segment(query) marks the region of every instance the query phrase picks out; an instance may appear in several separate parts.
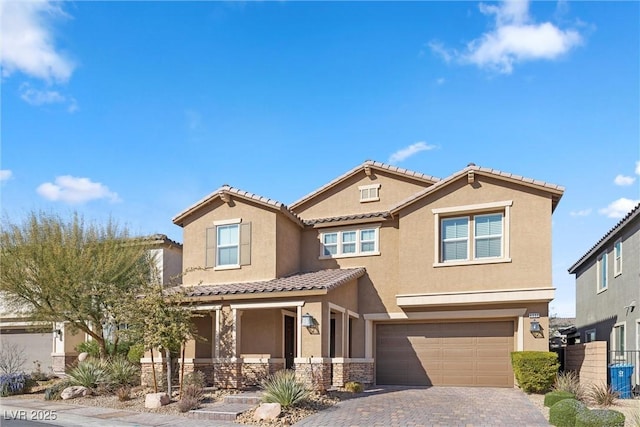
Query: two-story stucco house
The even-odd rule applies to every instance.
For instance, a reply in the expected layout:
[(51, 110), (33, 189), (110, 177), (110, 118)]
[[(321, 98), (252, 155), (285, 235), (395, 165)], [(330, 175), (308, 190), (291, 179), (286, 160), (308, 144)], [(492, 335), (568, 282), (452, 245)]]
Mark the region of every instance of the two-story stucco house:
[(621, 362), (634, 364), (635, 383), (638, 384), (638, 350), (640, 350), (640, 278), (640, 203), (610, 230), (569, 269), (569, 273), (576, 275), (576, 326), (582, 342), (599, 341), (607, 341), (609, 350), (609, 362)]
[[(548, 304), (554, 297), (551, 269), (551, 215), (563, 193), (563, 187), (478, 166), (471, 165), (443, 179), (368, 160), (288, 206), (276, 201), (225, 185), (176, 215), (172, 221), (183, 228), (185, 276), (181, 285), (201, 316), (193, 318), (199, 334), (206, 339), (187, 343), (185, 370), (204, 370), (209, 381), (219, 386), (240, 387), (254, 384), (262, 375), (284, 368), (294, 369), (301, 379), (323, 388), (353, 380), (369, 384), (514, 386), (509, 353), (521, 350), (548, 350)], [(531, 321), (539, 322), (543, 333), (536, 338), (530, 331)]]

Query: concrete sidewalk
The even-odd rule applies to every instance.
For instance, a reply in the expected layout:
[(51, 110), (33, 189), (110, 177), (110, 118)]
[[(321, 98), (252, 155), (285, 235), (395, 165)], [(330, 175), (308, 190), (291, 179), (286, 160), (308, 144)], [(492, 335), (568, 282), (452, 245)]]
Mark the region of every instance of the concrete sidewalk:
[(0, 406), (2, 413), (0, 419), (0, 423), (3, 427), (37, 425), (48, 426), (81, 427), (126, 427), (137, 426), (142, 427), (177, 426), (184, 427), (239, 426), (239, 424), (225, 421), (200, 420), (178, 415), (170, 415), (123, 410), (118, 409), (76, 405), (35, 399), (13, 398), (0, 398)]

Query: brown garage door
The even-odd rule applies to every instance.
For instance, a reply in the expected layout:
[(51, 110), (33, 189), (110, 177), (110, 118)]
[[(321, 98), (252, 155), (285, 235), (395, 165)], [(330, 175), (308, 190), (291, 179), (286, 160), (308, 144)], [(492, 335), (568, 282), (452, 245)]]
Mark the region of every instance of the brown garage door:
[(376, 380), (378, 384), (415, 385), (484, 386), (513, 387), (513, 376), (510, 360), (510, 354), (513, 350), (513, 339), (514, 329), (513, 322), (463, 322), (459, 323), (430, 323), (378, 324), (376, 328)]

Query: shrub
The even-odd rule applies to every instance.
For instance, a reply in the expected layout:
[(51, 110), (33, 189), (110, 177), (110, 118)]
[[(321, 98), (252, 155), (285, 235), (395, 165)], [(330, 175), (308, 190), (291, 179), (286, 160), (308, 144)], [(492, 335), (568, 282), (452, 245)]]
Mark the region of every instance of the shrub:
[(76, 367), (72, 368), (67, 374), (69, 381), (72, 385), (80, 385), (91, 389), (95, 389), (101, 386), (109, 385), (111, 381), (109, 377), (109, 367), (107, 361), (89, 359), (79, 363)]
[(601, 410), (587, 410), (579, 412), (576, 417), (575, 427), (624, 427), (625, 423), (625, 417), (621, 412), (613, 410)]
[(4, 343), (0, 348), (0, 373), (9, 374), (15, 374), (22, 371), (26, 361), (25, 348), (14, 343)]
[(300, 382), (296, 379), (295, 372), (290, 370), (282, 370), (265, 378), (261, 383), (263, 390), (262, 400), (267, 403), (278, 403), (284, 408), (292, 406), (308, 397), (310, 393), (303, 383)]
[(93, 358), (99, 358), (100, 354), (100, 350), (97, 341), (93, 340), (83, 342), (76, 346), (76, 350), (80, 353), (86, 353)]
[(121, 356), (116, 356), (108, 361), (107, 368), (108, 368), (107, 372), (111, 383), (115, 385), (130, 386), (138, 385), (140, 381), (140, 370), (138, 365), (132, 363), (127, 359)]
[(30, 376), (33, 381), (46, 381), (50, 379), (50, 375), (41, 371), (41, 365), (40, 361), (36, 360), (34, 361), (33, 362), (34, 366), (34, 370), (30, 373)]
[(205, 385), (205, 374), (201, 371), (195, 371), (189, 373), (184, 376), (182, 384), (184, 388), (185, 387), (191, 385), (195, 385), (203, 389)]
[(518, 383), (521, 389), (528, 393), (543, 393), (549, 390), (555, 381), (559, 366), (556, 353), (551, 352), (523, 351), (521, 352), (515, 352), (511, 353), (512, 366)]
[(574, 427), (577, 413), (583, 411), (588, 410), (582, 402), (574, 399), (565, 399), (560, 401), (559, 401), (552, 406), (549, 411), (549, 423), (558, 427)]
[(585, 399), (584, 389), (580, 383), (579, 378), (576, 372), (572, 371), (568, 371), (560, 373), (556, 376), (555, 382), (553, 386), (553, 391), (563, 391), (568, 392), (574, 394), (576, 399), (581, 401)]
[(45, 390), (44, 396), (45, 400), (61, 400), (60, 393), (71, 384), (67, 380), (63, 380), (56, 383), (50, 387)]
[(122, 402), (130, 400), (130, 398), (131, 388), (127, 386), (122, 386), (116, 390), (116, 395), (119, 401)]
[(145, 350), (144, 346), (141, 344), (135, 344), (131, 345), (127, 353), (127, 359), (131, 362), (139, 365), (140, 363), (140, 359), (144, 356)]
[(344, 386), (345, 390), (352, 393), (359, 393), (363, 391), (363, 386), (362, 384), (358, 382), (350, 381), (351, 382), (347, 382)]
[(605, 384), (591, 384), (586, 393), (587, 399), (592, 403), (599, 406), (606, 407), (610, 406), (615, 403), (619, 393), (613, 391), (611, 387)]
[(556, 403), (562, 400), (567, 399), (575, 399), (575, 395), (571, 393), (564, 391), (553, 391), (545, 394), (544, 402), (544, 406), (548, 407), (552, 407)]
[(191, 410), (196, 409), (198, 408), (200, 404), (199, 400), (192, 397), (183, 397), (178, 403), (178, 407), (181, 413), (182, 412), (187, 412)]
[(20, 394), (24, 392), (27, 387), (27, 384), (30, 378), (27, 374), (23, 373), (4, 373), (0, 375), (0, 396), (4, 397), (15, 394)]

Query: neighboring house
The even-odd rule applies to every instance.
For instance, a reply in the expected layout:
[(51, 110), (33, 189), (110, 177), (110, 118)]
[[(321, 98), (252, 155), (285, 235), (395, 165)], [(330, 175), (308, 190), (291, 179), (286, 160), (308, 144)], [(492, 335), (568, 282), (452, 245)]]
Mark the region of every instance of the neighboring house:
[[(83, 333), (72, 334), (69, 330), (69, 325), (62, 322), (51, 323), (45, 322), (34, 322), (19, 313), (11, 313), (5, 308), (0, 305), (0, 344), (5, 345), (12, 343), (24, 349), (27, 361), (24, 368), (28, 373), (34, 369), (36, 360), (40, 363), (42, 371), (61, 374), (65, 372), (65, 367), (73, 362), (79, 356), (76, 348), (79, 344), (89, 339), (89, 336)], [(145, 243), (150, 245), (151, 256), (155, 256), (156, 264), (156, 280), (166, 286), (170, 286), (180, 282), (182, 270), (182, 245), (161, 234), (157, 234), (148, 237)]]
[[(225, 185), (175, 216), (172, 221), (184, 229), (184, 268), (192, 271), (183, 277), (183, 288), (201, 316), (193, 319), (200, 335), (206, 339), (188, 342), (184, 369), (205, 371), (208, 381), (222, 387), (242, 387), (254, 384), (265, 374), (284, 368), (294, 369), (300, 378), (322, 389), (356, 380), (367, 384), (453, 385), (513, 387), (514, 380), (509, 353), (522, 350), (548, 350), (548, 304), (554, 297), (551, 268), (551, 216), (564, 190), (557, 185), (472, 165), (443, 179), (368, 160), (289, 206), (276, 201)], [(143, 380), (148, 381), (150, 359), (143, 359)], [(542, 333), (531, 334), (532, 323), (542, 326)]]
[(576, 275), (576, 328), (582, 343), (594, 341), (606, 341), (608, 345), (610, 363), (631, 363), (635, 365), (634, 374), (636, 385), (638, 382), (638, 350), (640, 350), (640, 277), (640, 204), (639, 204), (620, 221), (569, 269), (569, 273)]

